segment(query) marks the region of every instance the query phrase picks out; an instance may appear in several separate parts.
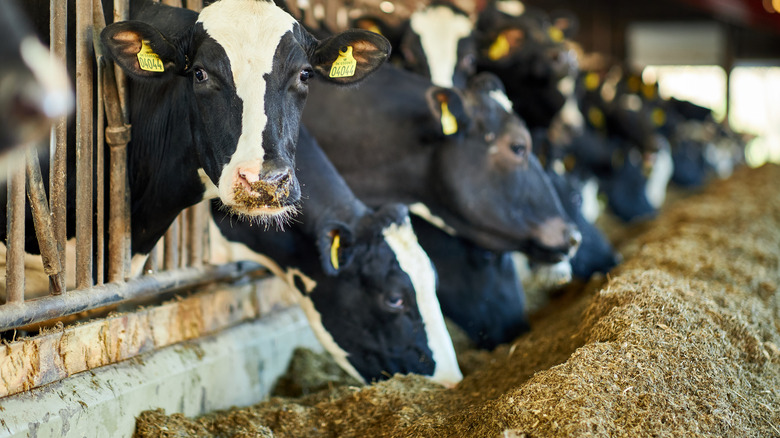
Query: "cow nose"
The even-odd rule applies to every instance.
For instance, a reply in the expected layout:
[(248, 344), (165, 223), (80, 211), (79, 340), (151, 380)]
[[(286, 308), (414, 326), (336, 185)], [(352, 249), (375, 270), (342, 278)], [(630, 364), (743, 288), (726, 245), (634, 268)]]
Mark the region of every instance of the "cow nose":
[(568, 240), (571, 250), (570, 248), (569, 256), (572, 257), (575, 255), (582, 241), (582, 235), (580, 231), (573, 225), (569, 225), (567, 228)]

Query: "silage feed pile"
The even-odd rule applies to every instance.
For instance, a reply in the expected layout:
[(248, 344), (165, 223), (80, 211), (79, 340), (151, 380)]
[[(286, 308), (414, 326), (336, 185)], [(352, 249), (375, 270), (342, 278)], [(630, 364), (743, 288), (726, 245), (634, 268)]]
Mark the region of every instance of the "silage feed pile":
[(728, 181), (716, 181), (701, 193), (670, 205), (645, 233), (630, 241), (630, 253), (606, 282), (593, 282), (583, 289), (560, 296), (533, 318), (533, 331), (492, 352), (465, 351), (459, 355), (466, 377), (455, 389), (444, 389), (418, 376), (396, 376), (388, 381), (364, 387), (336, 386), (297, 399), (276, 397), (255, 406), (214, 413), (193, 420), (152, 410), (139, 416), (137, 436), (302, 437), (538, 437), (559, 436), (780, 437), (780, 166), (765, 166), (759, 169), (740, 171)]

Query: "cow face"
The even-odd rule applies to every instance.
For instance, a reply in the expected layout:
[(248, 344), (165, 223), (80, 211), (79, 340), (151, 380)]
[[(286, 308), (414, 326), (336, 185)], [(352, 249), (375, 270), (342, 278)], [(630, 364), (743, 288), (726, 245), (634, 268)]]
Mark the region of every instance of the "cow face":
[(430, 376), (432, 380), (447, 385), (457, 384), (461, 377), (450, 338), (445, 326), (435, 291), (435, 273), (428, 257), (418, 244), (410, 225), (407, 210), (402, 205), (394, 204), (362, 217), (352, 228), (344, 224), (327, 224), (323, 227), (319, 241), (320, 255), (327, 277), (318, 279), (317, 288), (307, 295), (303, 310), (317, 314), (322, 326), (313, 328), (327, 349), (331, 351), (341, 366), (357, 378), (367, 382), (389, 378), (395, 373), (416, 373)]
[(29, 27), (26, 18), (16, 7), (13, 1), (2, 1), (0, 7), (0, 56), (3, 61), (0, 67), (0, 152), (16, 145), (37, 140), (47, 133), (52, 119), (66, 114), (72, 109), (74, 101), (67, 74), (63, 65), (53, 60), (48, 50), (40, 42)]
[(465, 13), (448, 4), (434, 4), (414, 13), (410, 18), (409, 25), (402, 38), (400, 49), (406, 68), (431, 79), (434, 84), (444, 87), (464, 87), (468, 78), (476, 72), (476, 41), (472, 35), (473, 23)]
[(531, 140), (529, 132), (522, 120), (513, 113), (500, 81), (491, 74), (482, 74), (472, 79), (461, 104), (459, 96), (450, 90), (434, 88), (429, 92), (431, 109), (438, 119), (437, 106), (438, 101), (449, 101), (448, 110), (462, 120), (459, 124), (462, 128), (436, 150), (437, 200), (446, 206), (443, 220), (459, 230), (463, 220), (469, 223), (463, 236), (484, 247), (496, 251), (510, 251), (520, 248), (539, 261), (561, 261), (577, 248), (580, 238), (579, 233), (564, 212), (538, 160), (531, 152)]
[(307, 96), (309, 82), (315, 75), (337, 84), (350, 84), (362, 79), (380, 65), (390, 52), (389, 43), (381, 36), (364, 31), (349, 31), (318, 42), (290, 16), (267, 0), (221, 0), (206, 7), (183, 33), (170, 33), (139, 21), (120, 22), (106, 27), (101, 37), (112, 58), (136, 81), (182, 81), (188, 92), (193, 136), (200, 165), (225, 205), (234, 213), (256, 217), (283, 216), (290, 213), (300, 197), (300, 188), (294, 172), (294, 154), (301, 112)]

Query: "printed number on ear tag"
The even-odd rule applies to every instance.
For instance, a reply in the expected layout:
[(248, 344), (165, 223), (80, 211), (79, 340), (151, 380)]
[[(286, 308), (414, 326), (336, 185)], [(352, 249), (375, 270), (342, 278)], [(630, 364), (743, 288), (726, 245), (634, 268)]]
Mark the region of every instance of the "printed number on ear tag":
[(357, 63), (352, 54), (353, 50), (352, 46), (346, 46), (346, 49), (340, 50), (339, 55), (332, 65), (329, 75), (329, 77), (333, 78), (350, 77), (354, 75)]
[(164, 72), (163, 63), (159, 57), (151, 48), (148, 41), (144, 40), (143, 39), (141, 49), (137, 55), (139, 66), (142, 70), (153, 72)]
[(458, 129), (457, 121), (454, 115), (450, 111), (446, 102), (441, 102), (441, 120), (442, 130), (445, 135), (451, 135), (457, 133)]
[(508, 40), (506, 36), (502, 32), (496, 39), (489, 48), (488, 52), (488, 56), (491, 60), (495, 61), (500, 59), (508, 55), (510, 51), (510, 45)]
[(330, 254), (332, 266), (333, 266), (335, 270), (339, 270), (339, 259), (340, 235), (338, 234), (334, 234)]

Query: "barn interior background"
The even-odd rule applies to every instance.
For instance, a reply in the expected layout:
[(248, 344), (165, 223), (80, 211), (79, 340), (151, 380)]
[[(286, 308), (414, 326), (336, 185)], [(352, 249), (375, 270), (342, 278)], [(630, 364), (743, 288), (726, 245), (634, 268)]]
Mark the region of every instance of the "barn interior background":
[[(51, 22), (53, 52), (64, 59), (66, 47), (64, 9), (69, 6), (78, 47), (77, 115), (92, 121), (93, 107), (104, 108), (94, 126), (84, 121), (76, 138), (84, 170), (110, 163), (112, 181), (81, 180), (78, 246), (68, 255), (62, 224), (62, 182), (53, 177), (49, 196), (37, 187), (36, 165), (24, 150), (9, 158), (9, 229), (23, 211), (25, 190), (43, 206), (38, 240), (51, 243), (47, 261), (24, 256), (19, 228), (9, 237), (5, 296), (0, 312), (3, 347), (0, 351), (0, 436), (129, 436), (136, 431), (136, 417), (144, 411), (136, 433), (140, 436), (214, 436), (249, 431), (274, 436), (598, 436), (650, 433), (699, 436), (780, 436), (780, 202), (777, 195), (780, 173), (774, 165), (751, 172), (742, 168), (732, 179), (714, 182), (698, 194), (681, 193), (654, 222), (616, 226), (610, 235), (625, 261), (609, 275), (544, 296), (533, 318), (533, 332), (491, 352), (458, 349), (465, 380), (455, 389), (445, 389), (412, 375), (365, 387), (328, 385), (329, 379), (350, 381), (329, 363), (312, 362), (326, 372), (314, 386), (327, 390), (301, 399), (274, 399), (263, 404), (191, 420), (173, 412), (192, 417), (232, 406), (249, 406), (266, 398), (298, 345), (321, 350), (285, 287), (255, 263), (210, 264), (206, 204), (191, 208), (176, 221), (145, 265), (143, 277), (128, 280), (130, 263), (123, 198), (127, 196), (122, 160), (102, 156), (103, 142), (109, 143), (112, 156), (121, 157), (127, 144), (122, 74), (114, 74), (91, 37), (102, 26), (99, 1), (51, 2), (51, 14), (34, 19)], [(751, 168), (780, 160), (780, 2), (769, 0), (701, 0), (649, 2), (532, 0), (524, 3), (550, 11), (570, 9), (580, 21), (576, 40), (588, 55), (581, 62), (607, 65), (618, 61), (640, 69), (644, 82), (657, 82), (662, 97), (683, 99), (711, 109), (715, 119), (746, 135), (745, 162)], [(355, 9), (402, 23), (422, 2), (358, 1), (312, 1), (289, 6), (293, 14), (306, 7), (335, 29), (345, 27)], [(111, 241), (92, 240), (92, 221), (102, 227), (103, 192), (112, 197)], [(52, 130), (52, 156), (64, 161), (65, 123), (58, 120)], [(463, 0), (454, 3), (473, 15), (485, 4)], [(36, 269), (50, 278), (40, 285), (22, 279)], [(199, 11), (201, 1), (164, 1)], [(296, 370), (284, 377), (300, 387), (304, 371)], [(123, 17), (122, 1), (117, 1), (116, 17)], [(94, 193), (95, 213), (88, 195)]]

